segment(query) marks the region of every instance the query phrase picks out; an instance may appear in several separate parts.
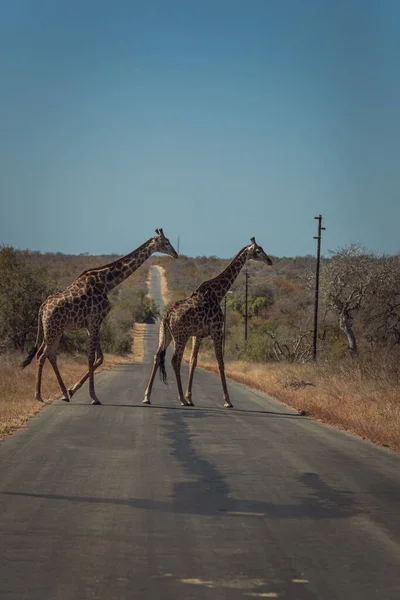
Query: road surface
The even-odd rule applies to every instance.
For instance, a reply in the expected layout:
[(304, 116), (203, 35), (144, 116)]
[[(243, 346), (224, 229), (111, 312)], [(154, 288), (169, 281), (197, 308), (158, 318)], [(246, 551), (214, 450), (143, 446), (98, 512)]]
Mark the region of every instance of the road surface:
[[(78, 392), (69, 405), (58, 400), (29, 421), (27, 427), (0, 446), (0, 600), (126, 600), (130, 599), (179, 600), (275, 598), (297, 600), (400, 600), (400, 459), (397, 454), (300, 416), (282, 404), (237, 384), (229, 383), (234, 410), (223, 409), (219, 378), (199, 370), (194, 377), (194, 408), (179, 407), (170, 364), (168, 388), (156, 380), (151, 406), (141, 405), (158, 333), (154, 325), (146, 341), (145, 364), (121, 364), (96, 376), (96, 389), (103, 406), (92, 406), (86, 387)], [(153, 273), (153, 296), (160, 300), (158, 274)]]

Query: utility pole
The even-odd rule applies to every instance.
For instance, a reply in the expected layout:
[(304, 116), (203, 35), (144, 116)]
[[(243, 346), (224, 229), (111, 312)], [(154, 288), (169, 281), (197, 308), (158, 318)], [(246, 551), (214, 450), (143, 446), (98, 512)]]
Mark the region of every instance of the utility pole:
[(322, 217), (320, 214), (318, 217), (314, 217), (318, 222), (318, 235), (313, 237), (317, 240), (317, 254), (316, 277), (315, 293), (314, 316), (314, 324), (313, 347), (313, 360), (316, 361), (317, 353), (317, 341), (318, 319), (318, 312), (319, 290), (320, 259), (321, 245), (321, 232), (327, 228), (322, 227)]
[(247, 345), (248, 333), (248, 280), (249, 278), (247, 269), (246, 268), (245, 275), (245, 345)]
[(223, 356), (225, 352), (226, 330), (227, 308), (227, 295), (229, 294), (233, 294), (233, 293), (230, 289), (225, 296), (224, 299), (224, 305), (223, 324)]

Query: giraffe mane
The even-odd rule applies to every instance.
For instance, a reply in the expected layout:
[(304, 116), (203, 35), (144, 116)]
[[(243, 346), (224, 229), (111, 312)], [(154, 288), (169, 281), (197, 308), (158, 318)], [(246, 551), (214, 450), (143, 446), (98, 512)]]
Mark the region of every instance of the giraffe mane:
[(140, 246), (131, 252), (127, 254), (122, 256), (115, 260), (109, 263), (83, 271), (77, 278), (77, 279), (92, 272), (98, 272), (104, 269), (107, 269), (116, 265), (123, 259), (127, 257), (134, 252), (137, 252), (143, 250), (149, 243), (153, 238), (149, 238)]
[(244, 246), (230, 261), (229, 263), (224, 270), (212, 277), (201, 282), (195, 291), (196, 291), (204, 284), (208, 282), (210, 282), (219, 278), (223, 277), (223, 276), (230, 266), (242, 253), (248, 246)]

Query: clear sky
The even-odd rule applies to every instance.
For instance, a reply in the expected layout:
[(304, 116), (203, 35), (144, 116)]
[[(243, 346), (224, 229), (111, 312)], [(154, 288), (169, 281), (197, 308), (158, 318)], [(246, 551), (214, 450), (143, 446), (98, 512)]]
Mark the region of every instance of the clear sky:
[(374, 251), (392, 253), (400, 251), (400, 2), (394, 0), (89, 0), (16, 0), (0, 4), (0, 243), (37, 250), (73, 253), (127, 253), (153, 234), (154, 229), (161, 226), (174, 244), (180, 234), (180, 251), (191, 256), (203, 255), (232, 256), (254, 235), (267, 252), (280, 257), (315, 253), (315, 216), (322, 213), (327, 228), (322, 247), (326, 251), (355, 241)]

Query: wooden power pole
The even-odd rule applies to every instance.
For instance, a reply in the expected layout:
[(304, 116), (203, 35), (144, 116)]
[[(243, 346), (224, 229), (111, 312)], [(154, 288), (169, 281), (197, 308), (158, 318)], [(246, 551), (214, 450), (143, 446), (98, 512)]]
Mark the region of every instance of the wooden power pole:
[(317, 240), (317, 255), (316, 276), (315, 293), (314, 316), (313, 348), (313, 359), (315, 362), (317, 355), (317, 342), (318, 320), (318, 312), (319, 290), (320, 261), (321, 245), (321, 232), (327, 228), (322, 227), (322, 217), (320, 214), (318, 217), (314, 217), (318, 222), (318, 235), (313, 237)]

